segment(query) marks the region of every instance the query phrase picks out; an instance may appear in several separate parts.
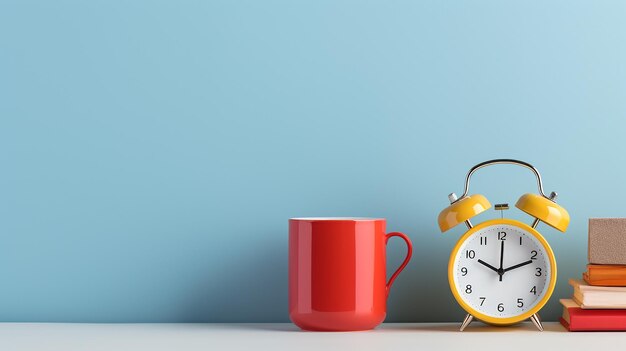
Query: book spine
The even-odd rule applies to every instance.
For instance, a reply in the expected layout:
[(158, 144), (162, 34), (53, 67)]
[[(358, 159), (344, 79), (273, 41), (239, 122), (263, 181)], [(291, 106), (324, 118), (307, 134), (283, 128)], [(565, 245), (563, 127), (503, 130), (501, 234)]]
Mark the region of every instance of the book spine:
[(617, 314), (606, 313), (598, 314), (600, 313), (588, 314), (580, 313), (580, 309), (570, 309), (570, 320), (569, 327), (570, 331), (626, 331), (626, 315), (624, 314), (617, 315)]

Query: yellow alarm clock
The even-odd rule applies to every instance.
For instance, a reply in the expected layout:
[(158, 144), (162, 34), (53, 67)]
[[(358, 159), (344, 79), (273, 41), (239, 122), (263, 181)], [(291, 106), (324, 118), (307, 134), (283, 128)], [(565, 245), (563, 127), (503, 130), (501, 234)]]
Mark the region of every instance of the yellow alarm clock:
[[(448, 277), (451, 290), (456, 300), (467, 313), (460, 330), (464, 330), (474, 318), (493, 325), (510, 325), (530, 318), (539, 330), (543, 330), (538, 311), (546, 304), (552, 293), (556, 284), (557, 268), (553, 251), (546, 240), (535, 228), (541, 221), (563, 232), (567, 229), (570, 219), (568, 212), (555, 202), (557, 195), (554, 191), (548, 197), (544, 194), (541, 176), (535, 167), (525, 162), (511, 159), (497, 159), (481, 163), (471, 168), (466, 177), (464, 192), (459, 198), (453, 193), (449, 195), (450, 205), (439, 214), (438, 221), (440, 229), (444, 232), (461, 223), (465, 223), (469, 229), (459, 240), (450, 256), (448, 268)], [(504, 218), (488, 220), (475, 226), (470, 222), (471, 218), (489, 209), (492, 204), (481, 194), (468, 195), (471, 175), (478, 169), (495, 164), (512, 164), (525, 167), (533, 171), (537, 179), (539, 194), (523, 194), (517, 202), (516, 207), (535, 218), (531, 225), (514, 220)], [(508, 204), (496, 204), (496, 210), (508, 210)]]

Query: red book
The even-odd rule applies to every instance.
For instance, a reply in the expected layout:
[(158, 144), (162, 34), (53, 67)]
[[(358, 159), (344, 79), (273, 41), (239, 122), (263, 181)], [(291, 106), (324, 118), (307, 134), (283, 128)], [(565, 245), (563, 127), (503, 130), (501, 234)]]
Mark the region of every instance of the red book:
[(570, 331), (626, 331), (626, 310), (614, 309), (583, 309), (571, 299), (563, 299), (559, 301), (564, 307), (562, 316), (560, 319), (561, 324)]

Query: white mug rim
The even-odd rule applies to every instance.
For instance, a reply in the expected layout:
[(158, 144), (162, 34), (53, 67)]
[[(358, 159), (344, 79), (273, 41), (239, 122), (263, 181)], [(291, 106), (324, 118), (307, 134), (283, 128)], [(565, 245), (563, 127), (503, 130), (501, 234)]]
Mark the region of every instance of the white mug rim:
[(369, 217), (294, 217), (289, 220), (298, 221), (381, 221), (385, 221), (385, 218)]

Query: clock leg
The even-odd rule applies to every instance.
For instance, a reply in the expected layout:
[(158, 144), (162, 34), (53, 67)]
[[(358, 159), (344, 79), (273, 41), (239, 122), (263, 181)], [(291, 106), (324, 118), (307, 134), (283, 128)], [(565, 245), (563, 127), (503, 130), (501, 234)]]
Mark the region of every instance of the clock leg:
[(530, 318), (533, 323), (537, 328), (540, 331), (544, 331), (539, 314), (535, 313), (537, 314), (533, 314)]
[(462, 331), (472, 322), (473, 318), (474, 317), (470, 314), (467, 314), (460, 328), (460, 331)]

